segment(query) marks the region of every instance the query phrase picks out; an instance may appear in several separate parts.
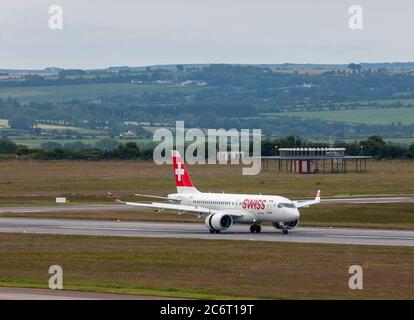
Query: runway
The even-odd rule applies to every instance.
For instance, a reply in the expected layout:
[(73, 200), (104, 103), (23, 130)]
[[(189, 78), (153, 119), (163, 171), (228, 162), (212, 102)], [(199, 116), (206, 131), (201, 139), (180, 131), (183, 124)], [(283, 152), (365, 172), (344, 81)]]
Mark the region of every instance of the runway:
[(117, 294), (101, 293), (87, 292), (73, 291), (59, 290), (41, 289), (19, 288), (0, 287), (0, 300), (159, 300), (170, 299), (161, 297)]
[(414, 246), (414, 231), (340, 228), (298, 228), (290, 231), (288, 235), (282, 235), (280, 231), (270, 226), (263, 226), (261, 233), (250, 234), (248, 225), (234, 225), (230, 231), (225, 231), (219, 234), (210, 234), (204, 224), (198, 223), (173, 223), (151, 222), (120, 222), (88, 220), (48, 219), (8, 218), (0, 218), (0, 232), (19, 233), (61, 234), (68, 235), (90, 235), (136, 237), (178, 238), (193, 239), (228, 240), (266, 241), (306, 243), (320, 243), (366, 245)]
[[(140, 210), (135, 207), (115, 203), (113, 204), (74, 204), (43, 206), (18, 206), (0, 207), (0, 213), (30, 213), (53, 212), (85, 212), (108, 211), (135, 211)], [(321, 199), (321, 204), (367, 204), (390, 203), (414, 203), (414, 196), (405, 196), (403, 197), (380, 197), (358, 198), (331, 198)]]
[(414, 196), (406, 196), (402, 197), (385, 197), (353, 198), (331, 198), (321, 199), (321, 203), (330, 203), (343, 204), (347, 203), (352, 204), (364, 204), (387, 203), (414, 203)]

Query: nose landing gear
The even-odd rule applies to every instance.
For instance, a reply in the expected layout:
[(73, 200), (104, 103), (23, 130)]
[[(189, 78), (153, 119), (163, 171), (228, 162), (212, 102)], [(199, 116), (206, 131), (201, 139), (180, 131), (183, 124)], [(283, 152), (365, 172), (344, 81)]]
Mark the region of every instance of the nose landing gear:
[(295, 220), (295, 225), (293, 226), (288, 223), (282, 222), (273, 222), (272, 224), (275, 228), (280, 230), (282, 231), (282, 235), (286, 235), (288, 234), (288, 230), (297, 225), (297, 223)]
[(261, 231), (261, 226), (257, 224), (254, 224), (250, 226), (250, 232), (253, 233), (260, 233)]

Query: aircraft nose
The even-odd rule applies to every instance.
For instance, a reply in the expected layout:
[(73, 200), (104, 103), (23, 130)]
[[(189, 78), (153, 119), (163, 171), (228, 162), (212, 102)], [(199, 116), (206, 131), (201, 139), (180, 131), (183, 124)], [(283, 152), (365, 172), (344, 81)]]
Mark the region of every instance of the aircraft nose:
[(297, 208), (289, 210), (289, 217), (292, 221), (297, 220), (299, 219), (300, 215), (299, 210)]
[(300, 213), (298, 209), (295, 209), (295, 215), (296, 219), (299, 219), (300, 215)]

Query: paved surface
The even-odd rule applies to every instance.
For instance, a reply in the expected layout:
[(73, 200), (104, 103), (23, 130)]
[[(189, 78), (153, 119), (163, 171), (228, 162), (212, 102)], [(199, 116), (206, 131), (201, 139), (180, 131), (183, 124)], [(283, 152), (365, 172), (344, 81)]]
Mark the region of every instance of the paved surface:
[[(78, 204), (74, 205), (63, 205), (41, 206), (20, 206), (0, 207), (0, 213), (25, 213), (48, 212), (88, 212), (121, 210), (130, 211), (135, 211), (140, 210), (135, 207), (129, 206), (122, 204)], [(414, 203), (414, 196), (408, 196), (404, 197), (381, 197), (359, 198), (340, 198), (322, 199), (321, 202), (324, 203), (367, 203), (365, 204), (374, 203)]]
[(382, 203), (414, 203), (414, 196), (405, 196), (403, 197), (381, 197), (359, 198), (333, 198), (321, 199), (322, 204), (323, 203), (352, 203), (356, 204), (361, 203), (367, 204)]
[(166, 299), (161, 297), (146, 296), (142, 296), (119, 294), (98, 293), (88, 292), (71, 291), (61, 290), (39, 289), (17, 288), (6, 288), (0, 287), (0, 300), (161, 300)]
[(414, 231), (392, 230), (359, 229), (343, 228), (338, 229), (324, 228), (298, 228), (290, 231), (288, 235), (282, 235), (280, 231), (270, 226), (263, 226), (261, 234), (250, 234), (248, 225), (234, 225), (231, 230), (217, 234), (210, 234), (204, 224), (194, 223), (172, 223), (150, 222), (119, 222), (88, 220), (9, 218), (0, 218), (0, 232), (19, 233), (33, 233), (79, 235), (125, 236), (130, 237), (186, 238), (232, 240), (252, 240), (309, 243), (363, 244), (370, 245), (387, 245), (414, 246)]

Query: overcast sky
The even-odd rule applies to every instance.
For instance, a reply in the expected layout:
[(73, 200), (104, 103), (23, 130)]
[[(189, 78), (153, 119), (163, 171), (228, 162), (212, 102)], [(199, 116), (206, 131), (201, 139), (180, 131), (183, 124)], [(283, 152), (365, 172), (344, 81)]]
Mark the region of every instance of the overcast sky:
[[(406, 0), (284, 0), (59, 0), (0, 0), (0, 68), (42, 68), (50, 66), (69, 68), (98, 68), (123, 65), (138, 66), (161, 64), (196, 63), (334, 63), (408, 61), (414, 61), (414, 18), (414, 1)], [(63, 30), (50, 30), (48, 23), (50, 5), (61, 5), (63, 9)], [(351, 30), (348, 25), (350, 5), (359, 4), (363, 9), (363, 30)]]

